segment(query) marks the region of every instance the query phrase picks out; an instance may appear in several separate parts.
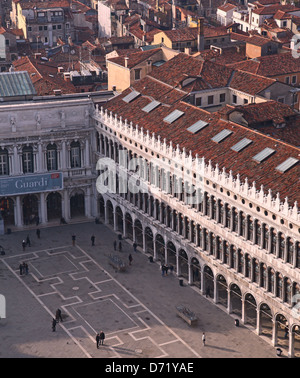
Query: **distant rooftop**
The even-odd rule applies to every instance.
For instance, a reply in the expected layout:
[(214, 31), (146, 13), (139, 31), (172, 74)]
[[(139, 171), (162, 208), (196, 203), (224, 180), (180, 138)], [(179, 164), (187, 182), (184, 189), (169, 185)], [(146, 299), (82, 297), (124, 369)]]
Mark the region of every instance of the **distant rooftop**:
[(14, 97), (27, 96), (31, 97), (37, 94), (36, 92), (28, 73), (29, 72), (23, 71), (19, 71), (17, 72), (6, 72), (0, 73), (0, 97), (4, 99)]

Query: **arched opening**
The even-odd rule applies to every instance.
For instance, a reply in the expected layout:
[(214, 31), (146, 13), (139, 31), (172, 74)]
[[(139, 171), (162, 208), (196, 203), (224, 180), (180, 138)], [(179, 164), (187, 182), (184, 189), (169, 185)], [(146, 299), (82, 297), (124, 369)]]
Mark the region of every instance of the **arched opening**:
[(62, 217), (62, 198), (59, 192), (51, 192), (47, 197), (47, 214), (48, 220), (59, 219), (63, 218)]
[(236, 314), (240, 316), (241, 318), (242, 314), (242, 294), (240, 289), (236, 284), (232, 284), (230, 288), (231, 294), (230, 299), (231, 297), (231, 312)]
[(143, 228), (141, 223), (137, 218), (134, 223), (135, 235), (135, 240), (136, 244), (142, 247), (143, 249)]
[(224, 306), (226, 309), (228, 305), (228, 294), (227, 290), (228, 288), (226, 280), (224, 276), (222, 275), (218, 275), (216, 279), (217, 281), (217, 302)]
[(70, 208), (71, 218), (73, 218), (83, 216), (85, 215), (85, 211), (84, 194), (82, 191), (78, 191), (71, 196), (70, 201)]
[(167, 243), (167, 258), (168, 264), (173, 266), (174, 267), (174, 271), (177, 271), (176, 260), (176, 248), (174, 244), (170, 241), (168, 242)]
[(193, 257), (191, 260), (192, 272), (192, 280), (194, 285), (201, 289), (201, 268), (199, 262), (197, 258)]
[(180, 272), (180, 275), (186, 279), (188, 279), (189, 275), (189, 271), (188, 258), (187, 253), (182, 249), (180, 250), (179, 251), (179, 260), (178, 258), (179, 263), (179, 267), (178, 271)]
[(113, 211), (113, 206), (110, 200), (109, 199), (106, 203), (106, 215), (108, 224), (109, 224), (113, 226), (114, 224), (113, 213), (114, 209)]
[(116, 214), (116, 230), (119, 232), (123, 233), (123, 213), (120, 207), (118, 205), (115, 210)]
[(133, 240), (133, 221), (131, 215), (128, 213), (126, 213), (125, 218), (125, 224), (126, 234), (125, 236), (131, 240)]
[(14, 225), (15, 224), (14, 209), (14, 202), (12, 198), (8, 197), (2, 197), (0, 200), (0, 209), (1, 215), (4, 221), (4, 226)]
[(257, 306), (256, 301), (252, 294), (248, 293), (245, 296), (245, 323), (251, 324), (254, 327), (256, 327), (257, 321)]
[(298, 325), (294, 325), (292, 329), (294, 340), (294, 357), (299, 358), (300, 358), (300, 326)]
[(34, 223), (38, 216), (39, 216), (38, 205), (38, 200), (37, 196), (30, 194), (26, 195), (23, 199), (23, 216), (24, 224), (27, 225)]
[(273, 318), (272, 313), (270, 307), (265, 303), (262, 303), (260, 307), (260, 314), (261, 334), (269, 338), (270, 339), (272, 339)]
[(100, 193), (98, 198), (99, 210), (99, 214), (100, 218), (103, 218), (104, 220), (105, 214), (105, 202), (103, 197)]
[(157, 256), (157, 259), (161, 261), (163, 264), (165, 261), (165, 243), (163, 237), (159, 234), (157, 234), (156, 237), (155, 244)]
[(284, 315), (280, 314), (278, 314), (275, 319), (276, 330), (277, 334), (277, 344), (283, 347), (288, 348), (289, 344), (289, 325), (287, 320)]
[(210, 267), (209, 266), (205, 266), (204, 269), (204, 290), (206, 297), (209, 297), (214, 298), (214, 276), (212, 271)]
[(148, 227), (146, 227), (145, 230), (145, 252), (151, 254), (153, 257), (154, 253), (153, 236), (152, 230)]

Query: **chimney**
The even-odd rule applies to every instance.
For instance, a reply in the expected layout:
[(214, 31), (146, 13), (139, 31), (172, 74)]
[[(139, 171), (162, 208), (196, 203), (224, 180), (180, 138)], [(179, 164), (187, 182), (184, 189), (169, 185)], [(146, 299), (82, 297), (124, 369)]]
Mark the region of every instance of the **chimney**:
[(198, 22), (197, 29), (198, 27), (197, 42), (197, 46), (198, 52), (204, 50), (204, 19), (203, 17), (199, 17)]
[(125, 59), (125, 68), (129, 67), (128, 66), (128, 63), (129, 57), (126, 56), (124, 59)]
[(190, 55), (191, 55), (191, 48), (187, 47), (185, 47), (184, 52), (185, 54)]

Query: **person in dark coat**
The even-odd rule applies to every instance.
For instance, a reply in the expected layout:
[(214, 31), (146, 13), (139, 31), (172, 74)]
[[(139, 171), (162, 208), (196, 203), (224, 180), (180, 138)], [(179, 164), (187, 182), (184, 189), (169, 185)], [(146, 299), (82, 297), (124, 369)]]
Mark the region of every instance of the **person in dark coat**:
[(119, 250), (121, 253), (122, 249), (122, 244), (120, 240), (119, 245)]
[(20, 275), (24, 274), (23, 273), (23, 266), (20, 262), (19, 269), (20, 271)]
[(72, 236), (72, 245), (75, 246), (76, 236), (74, 233)]
[(62, 319), (61, 310), (59, 309), (57, 309), (56, 314), (56, 318), (57, 324), (60, 320), (62, 323), (63, 320)]
[(92, 246), (96, 245), (95, 244), (95, 237), (93, 234), (91, 237)]
[(100, 344), (103, 345), (105, 337), (105, 335), (103, 331), (101, 331), (99, 336), (100, 338)]
[(116, 252), (117, 243), (116, 239), (114, 242), (114, 249)]
[(131, 254), (130, 253), (128, 258), (129, 260), (129, 265), (131, 265), (133, 259)]
[(26, 242), (26, 243), (30, 248), (31, 245), (29, 235), (27, 235)]
[(40, 229), (38, 229), (36, 230), (36, 234), (37, 236), (39, 240), (40, 238)]
[(25, 251), (26, 243), (25, 239), (24, 241), (23, 239), (22, 244), (23, 251)]
[(98, 332), (96, 336), (96, 340), (97, 350), (99, 348), (100, 340), (100, 336)]
[(56, 323), (57, 323), (55, 319), (53, 317), (52, 322), (52, 331), (55, 332), (56, 330)]

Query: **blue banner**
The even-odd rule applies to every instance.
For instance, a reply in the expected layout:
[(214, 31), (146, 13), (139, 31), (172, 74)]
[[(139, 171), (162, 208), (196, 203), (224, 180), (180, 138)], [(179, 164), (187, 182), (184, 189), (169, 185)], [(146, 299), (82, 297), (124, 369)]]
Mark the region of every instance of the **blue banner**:
[(16, 195), (34, 193), (38, 192), (55, 191), (63, 189), (63, 176), (61, 172), (55, 172), (57, 173), (52, 173), (33, 175), (27, 175), (14, 177), (0, 178), (0, 196)]

